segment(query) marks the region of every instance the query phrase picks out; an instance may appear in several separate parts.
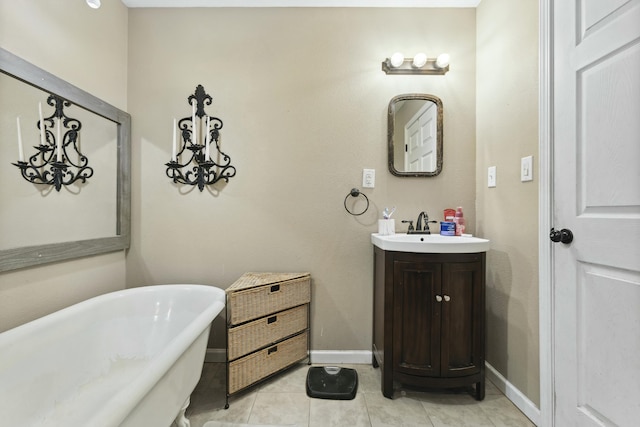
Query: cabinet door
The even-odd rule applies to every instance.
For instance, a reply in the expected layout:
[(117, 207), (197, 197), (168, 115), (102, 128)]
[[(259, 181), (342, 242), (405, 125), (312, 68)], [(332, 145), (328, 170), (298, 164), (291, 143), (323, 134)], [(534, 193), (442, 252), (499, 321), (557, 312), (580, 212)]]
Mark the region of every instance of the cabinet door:
[(393, 359), (394, 371), (406, 374), (420, 376), (439, 376), (440, 367), (440, 302), (436, 301), (435, 295), (440, 295), (442, 271), (442, 263), (416, 262), (397, 260), (394, 262), (393, 331)]
[(451, 262), (443, 265), (442, 301), (441, 338), (441, 376), (455, 377), (471, 375), (479, 372), (484, 362), (483, 358), (484, 338), (484, 281), (481, 262), (471, 262), (459, 263)]

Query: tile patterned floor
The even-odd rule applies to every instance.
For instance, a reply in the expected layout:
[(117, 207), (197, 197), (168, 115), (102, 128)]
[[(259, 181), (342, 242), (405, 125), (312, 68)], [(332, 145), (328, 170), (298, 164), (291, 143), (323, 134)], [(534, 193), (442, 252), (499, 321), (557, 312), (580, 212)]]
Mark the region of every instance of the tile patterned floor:
[(224, 364), (206, 362), (201, 380), (191, 397), (191, 404), (187, 411), (192, 427), (202, 427), (207, 421), (214, 420), (226, 423), (237, 423), (255, 425), (294, 425), (300, 427), (322, 427), (337, 426), (360, 427), (398, 426), (459, 427), (468, 426), (507, 427), (535, 427), (492, 383), (487, 382), (486, 398), (480, 403), (464, 391), (417, 391), (402, 389), (396, 392), (393, 400), (383, 397), (380, 390), (380, 370), (368, 365), (343, 365), (357, 370), (359, 379), (358, 392), (355, 399), (346, 401), (313, 399), (306, 396), (305, 383), (308, 365), (301, 364), (267, 381), (231, 398), (229, 409), (225, 410), (225, 375)]

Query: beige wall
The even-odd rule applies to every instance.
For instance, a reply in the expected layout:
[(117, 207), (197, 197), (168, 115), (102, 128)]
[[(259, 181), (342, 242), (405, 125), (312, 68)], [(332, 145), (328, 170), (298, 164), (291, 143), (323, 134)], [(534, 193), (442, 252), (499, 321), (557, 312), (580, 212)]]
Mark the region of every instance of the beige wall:
[[(45, 2), (37, 0), (0, 0), (0, 46), (18, 56), (86, 91), (122, 109), (127, 110), (127, 9), (119, 2), (112, 1), (104, 3), (99, 12), (89, 9), (84, 2), (76, 0), (61, 0)], [(121, 252), (34, 268), (0, 273), (0, 332), (93, 296), (125, 288), (125, 254)], [(24, 213), (22, 223), (16, 223), (15, 227), (28, 228), (31, 221), (46, 221), (47, 205), (37, 211), (43, 214)], [(5, 199), (0, 203), (11, 203)]]
[[(312, 348), (316, 350), (370, 350), (372, 323), (372, 247), (369, 239), (385, 206), (397, 206), (398, 229), (406, 230), (400, 219), (415, 219), (423, 209), (438, 219), (446, 207), (464, 206), (470, 225), (475, 223), (475, 9), (395, 9), (225, 8), (221, 9), (131, 9), (129, 16), (129, 110), (133, 118), (133, 243), (126, 262), (129, 285), (174, 282), (195, 282), (227, 287), (246, 271), (309, 271), (313, 277)], [(207, 112), (223, 119), (222, 142), (238, 173), (228, 184), (199, 193), (174, 186), (165, 175), (165, 163), (170, 159), (172, 118), (191, 115), (186, 99), (200, 83), (214, 99)], [(395, 178), (388, 172), (386, 154), (386, 113), (389, 100), (397, 94), (414, 92), (436, 94), (444, 103), (444, 169), (440, 177), (428, 179)], [(409, 56), (423, 50), (434, 56), (447, 50), (451, 56), (451, 71), (445, 76), (388, 76), (380, 70), (382, 60), (399, 49)], [(376, 168), (376, 189), (364, 190), (372, 203), (368, 212), (358, 218), (348, 215), (342, 204), (351, 187), (362, 187), (362, 168)], [(223, 347), (220, 338), (214, 338), (212, 346)]]
[[(532, 401), (539, 405), (540, 398), (539, 381), (538, 253), (538, 180), (537, 176), (538, 130), (538, 1), (483, 0), (477, 10), (477, 232), (491, 239), (492, 247), (487, 259), (487, 361)], [(520, 159), (529, 155), (534, 157), (534, 181), (520, 182)], [(487, 170), (489, 166), (497, 166), (497, 187), (487, 189)]]

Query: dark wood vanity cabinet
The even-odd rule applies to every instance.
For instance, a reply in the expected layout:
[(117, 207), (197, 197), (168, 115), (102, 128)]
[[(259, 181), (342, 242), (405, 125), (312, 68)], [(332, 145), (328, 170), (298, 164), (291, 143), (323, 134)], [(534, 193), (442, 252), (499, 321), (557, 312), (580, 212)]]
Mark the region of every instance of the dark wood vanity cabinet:
[(374, 308), (373, 365), (382, 369), (382, 394), (392, 399), (394, 381), (406, 385), (437, 388), (475, 386), (474, 395), (479, 401), (484, 398), (485, 383), (484, 360), (485, 276), (485, 253), (448, 254), (412, 253), (386, 251), (374, 246)]

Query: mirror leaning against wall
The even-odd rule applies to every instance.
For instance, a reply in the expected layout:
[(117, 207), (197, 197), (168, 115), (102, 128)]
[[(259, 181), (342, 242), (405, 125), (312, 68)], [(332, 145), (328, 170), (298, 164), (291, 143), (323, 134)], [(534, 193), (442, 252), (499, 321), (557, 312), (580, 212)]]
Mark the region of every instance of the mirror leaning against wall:
[[(130, 240), (130, 115), (117, 108), (5, 50), (0, 47), (0, 157), (2, 164), (0, 171), (0, 272), (126, 249)], [(64, 163), (64, 171), (72, 170), (72, 165), (84, 165), (87, 161), (93, 173), (87, 175), (89, 180), (66, 181), (57, 186), (28, 178), (37, 175), (47, 178), (52, 176), (49, 166)]]
[(403, 177), (428, 177), (437, 176), (442, 171), (443, 163), (443, 109), (442, 102), (437, 96), (426, 94), (402, 94), (390, 99), (388, 110), (388, 162), (389, 170), (393, 175)]

